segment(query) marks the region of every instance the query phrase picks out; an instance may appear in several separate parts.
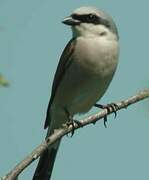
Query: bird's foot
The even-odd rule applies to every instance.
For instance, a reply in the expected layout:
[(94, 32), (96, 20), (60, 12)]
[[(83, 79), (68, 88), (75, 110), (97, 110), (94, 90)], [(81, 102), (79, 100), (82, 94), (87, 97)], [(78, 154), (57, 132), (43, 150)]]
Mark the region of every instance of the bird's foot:
[(76, 125), (77, 123), (78, 127), (83, 127), (81, 122), (77, 121), (79, 120), (75, 120), (74, 121), (73, 116), (72, 117), (66, 108), (65, 110), (68, 117), (68, 120), (66, 124), (68, 127), (71, 126), (72, 126), (71, 137), (74, 135), (75, 127), (75, 123)]
[[(117, 111), (119, 108), (117, 104), (113, 103), (105, 105), (98, 104), (95, 104), (94, 106), (102, 109), (106, 109), (107, 110), (107, 114), (108, 114), (112, 111), (113, 112), (115, 116), (114, 116), (116, 119), (117, 115)], [(107, 128), (107, 124), (106, 126), (107, 120), (107, 115), (105, 115), (104, 120), (104, 124), (105, 128)]]

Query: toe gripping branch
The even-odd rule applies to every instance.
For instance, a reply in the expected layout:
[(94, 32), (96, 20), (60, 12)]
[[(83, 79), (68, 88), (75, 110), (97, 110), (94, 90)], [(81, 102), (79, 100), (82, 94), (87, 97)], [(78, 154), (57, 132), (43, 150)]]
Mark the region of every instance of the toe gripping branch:
[(72, 126), (71, 138), (74, 134), (75, 128), (75, 122), (79, 127), (83, 127), (81, 122), (77, 121), (79, 120), (74, 120), (72, 115), (70, 115), (69, 110), (68, 112), (67, 108), (65, 108), (65, 112), (66, 112), (68, 118), (68, 122), (66, 123), (68, 127), (71, 126)]
[(104, 125), (106, 129), (107, 127), (107, 123), (106, 125), (107, 121), (107, 116), (111, 111), (112, 109), (112, 113), (113, 112), (115, 116), (114, 116), (116, 119), (117, 115), (117, 111), (119, 108), (117, 104), (113, 103), (105, 105), (98, 104), (95, 104), (94, 106), (102, 109), (106, 109), (107, 111), (107, 115), (105, 115), (104, 120)]

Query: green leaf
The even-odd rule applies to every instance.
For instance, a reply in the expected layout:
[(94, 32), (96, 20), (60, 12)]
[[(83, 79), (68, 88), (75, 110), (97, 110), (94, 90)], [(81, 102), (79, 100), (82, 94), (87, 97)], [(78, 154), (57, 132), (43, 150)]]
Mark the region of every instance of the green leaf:
[(9, 85), (8, 79), (7, 81), (4, 76), (1, 74), (0, 75), (0, 86), (8, 87)]

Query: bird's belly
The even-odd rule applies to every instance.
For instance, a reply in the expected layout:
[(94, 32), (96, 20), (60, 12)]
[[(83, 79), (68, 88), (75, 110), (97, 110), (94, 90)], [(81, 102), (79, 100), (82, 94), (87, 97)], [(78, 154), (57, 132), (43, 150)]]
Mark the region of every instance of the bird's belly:
[(79, 46), (76, 46), (76, 53), (74, 52), (71, 62), (67, 68), (55, 96), (54, 103), (61, 107), (67, 108), (68, 111), (73, 115), (79, 113), (87, 112), (103, 95), (108, 87), (111, 81), (117, 66), (118, 53), (117, 44), (109, 43), (105, 43), (103, 48), (103, 43), (101, 43), (94, 41), (89, 42), (85, 42), (85, 40), (80, 40)]
[(94, 74), (92, 70), (93, 67), (90, 66), (90, 70), (85, 68), (81, 68), (81, 66), (77, 64), (73, 63), (65, 75), (57, 91), (55, 99), (55, 103), (62, 107), (67, 108), (68, 112), (73, 115), (79, 113), (83, 113), (89, 111), (92, 106), (102, 97), (106, 90), (112, 78), (113, 74), (109, 73), (108, 75), (106, 74), (105, 76), (99, 71)]
[(76, 95), (71, 99), (71, 103), (69, 104), (68, 108), (71, 114), (84, 113), (90, 110), (93, 105), (102, 97), (106, 90), (111, 80), (103, 80), (100, 78), (92, 78), (90, 80), (92, 81), (88, 82), (85, 83), (81, 85), (83, 86), (76, 88), (74, 88), (74, 91), (76, 91)]

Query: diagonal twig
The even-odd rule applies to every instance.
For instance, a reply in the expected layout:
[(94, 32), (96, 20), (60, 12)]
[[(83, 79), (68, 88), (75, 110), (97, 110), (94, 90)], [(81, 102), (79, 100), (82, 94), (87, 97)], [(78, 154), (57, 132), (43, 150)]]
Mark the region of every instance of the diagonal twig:
[[(108, 113), (106, 109), (103, 110), (97, 113), (82, 120), (80, 120), (81, 124), (81, 127), (76, 123), (75, 122), (74, 127), (70, 126), (68, 127), (65, 125), (60, 129), (57, 130), (50, 136), (44, 141), (36, 148), (26, 157), (17, 165), (5, 176), (1, 178), (0, 179), (1, 180), (16, 180), (16, 179), (20, 173), (41, 155), (47, 148), (65, 135), (71, 132), (72, 132), (73, 128), (75, 128), (75, 130), (85, 126), (91, 124), (95, 124), (96, 122), (96, 121), (100, 120), (109, 114), (113, 113), (115, 109), (109, 108)], [(149, 98), (149, 89), (148, 89), (140, 91), (138, 94), (137, 94), (125, 100), (115, 103), (118, 108), (117, 111), (124, 108), (127, 108), (128, 106), (138, 102), (144, 99)]]

